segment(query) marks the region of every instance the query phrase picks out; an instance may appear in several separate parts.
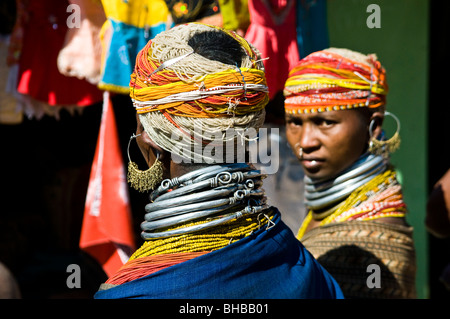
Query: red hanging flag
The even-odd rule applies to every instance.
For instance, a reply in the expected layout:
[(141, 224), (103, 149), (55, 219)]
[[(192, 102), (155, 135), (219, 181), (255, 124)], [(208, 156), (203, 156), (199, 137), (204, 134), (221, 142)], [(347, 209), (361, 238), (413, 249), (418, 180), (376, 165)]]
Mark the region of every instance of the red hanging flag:
[(96, 149), (90, 175), (80, 239), (80, 248), (87, 252), (99, 262), (108, 276), (112, 275), (128, 260), (135, 248), (132, 226), (132, 221), (125, 171), (121, 154), (113, 108), (110, 99), (109, 92), (104, 92), (104, 97), (102, 117)]

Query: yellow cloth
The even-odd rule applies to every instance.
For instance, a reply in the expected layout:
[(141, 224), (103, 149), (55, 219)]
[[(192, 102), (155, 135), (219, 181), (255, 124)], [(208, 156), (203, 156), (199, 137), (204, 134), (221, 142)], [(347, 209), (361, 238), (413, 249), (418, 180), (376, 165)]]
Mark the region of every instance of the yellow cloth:
[(222, 14), (223, 20), (223, 28), (230, 30), (236, 30), (240, 29), (245, 31), (248, 27), (250, 23), (250, 19), (248, 7), (248, 0), (219, 0), (220, 9)]
[(168, 8), (164, 0), (132, 0), (126, 2), (122, 0), (102, 0), (102, 2), (106, 16), (111, 19), (122, 22), (129, 25), (132, 25), (139, 28), (144, 28), (147, 26), (152, 26), (167, 20), (168, 15), (170, 15)]

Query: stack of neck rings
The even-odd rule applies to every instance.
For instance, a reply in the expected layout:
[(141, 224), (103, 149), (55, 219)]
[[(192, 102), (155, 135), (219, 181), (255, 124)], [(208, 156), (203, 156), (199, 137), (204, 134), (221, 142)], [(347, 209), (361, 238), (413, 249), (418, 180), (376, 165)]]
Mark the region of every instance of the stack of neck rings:
[[(180, 25), (160, 34), (148, 43), (137, 56), (135, 71), (131, 76), (130, 95), (145, 131), (158, 147), (192, 162), (210, 163), (211, 158), (201, 151), (210, 141), (208, 137), (213, 133), (225, 142), (227, 138), (226, 130), (230, 128), (241, 130), (251, 128), (258, 129), (264, 122), (264, 108), (268, 101), (268, 91), (263, 66), (258, 51), (243, 38), (233, 32), (203, 24), (192, 23)], [(266, 204), (266, 196), (261, 187), (264, 176), (249, 163), (234, 163), (209, 165), (175, 178), (164, 180), (150, 196), (151, 203), (146, 206), (145, 220), (141, 225), (144, 243), (121, 269), (105, 283), (117, 285), (145, 276), (162, 269), (224, 247), (249, 235), (263, 227), (270, 229), (275, 212)], [(203, 31), (223, 32), (237, 41), (245, 54), (240, 64), (232, 65), (209, 59), (197, 53), (188, 43), (192, 36)]]
[(131, 256), (129, 261), (113, 276), (107, 280), (107, 284), (121, 284), (150, 274), (164, 268), (196, 257), (224, 247), (249, 235), (261, 228), (270, 229), (274, 215), (272, 210), (266, 203), (266, 197), (264, 192), (261, 188), (264, 175), (247, 163), (236, 163), (224, 165), (212, 165), (186, 174), (176, 178), (164, 180), (161, 184), (150, 196), (152, 202), (145, 207), (145, 221), (141, 223), (142, 237), (146, 242)]
[(366, 221), (389, 217), (404, 217), (406, 213), (406, 205), (403, 200), (401, 185), (397, 180), (395, 171), (383, 157), (365, 153), (359, 160), (337, 177), (329, 180), (314, 180), (305, 176), (305, 203), (309, 211), (298, 232), (297, 238), (302, 238), (308, 226), (312, 219), (321, 220), (321, 226), (333, 223), (358, 220), (359, 221)]
[(385, 70), (374, 55), (365, 56), (361, 54), (343, 49), (332, 48), (311, 54), (300, 61), (290, 72), (285, 87), (284, 93), (286, 97), (285, 106), (286, 113), (291, 114), (323, 112), (328, 111), (350, 109), (360, 107), (376, 108), (385, 105), (388, 91)]

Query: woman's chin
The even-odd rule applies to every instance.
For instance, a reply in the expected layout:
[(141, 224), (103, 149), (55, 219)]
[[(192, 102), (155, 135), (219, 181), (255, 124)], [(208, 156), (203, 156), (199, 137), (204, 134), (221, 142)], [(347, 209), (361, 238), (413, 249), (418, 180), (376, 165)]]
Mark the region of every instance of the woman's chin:
[(311, 166), (307, 166), (303, 165), (304, 173), (309, 177), (313, 179), (327, 179), (331, 178), (336, 175), (334, 172), (330, 172), (325, 168), (321, 165)]
[(308, 161), (304, 160), (302, 161), (301, 162), (302, 166), (306, 175), (311, 178), (322, 178), (322, 175), (324, 175), (323, 171), (324, 171), (322, 163), (318, 161)]

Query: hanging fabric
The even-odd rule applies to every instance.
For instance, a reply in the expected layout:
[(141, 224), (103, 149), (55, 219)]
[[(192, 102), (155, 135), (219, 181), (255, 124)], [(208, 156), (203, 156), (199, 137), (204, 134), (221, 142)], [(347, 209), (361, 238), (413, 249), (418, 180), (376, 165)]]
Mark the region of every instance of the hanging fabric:
[(66, 34), (63, 47), (58, 56), (57, 63), (59, 71), (65, 75), (87, 80), (91, 84), (97, 85), (100, 80), (101, 72), (101, 57), (102, 49), (100, 39), (100, 30), (106, 19), (102, 6), (100, 1), (84, 0), (68, 0), (72, 6), (72, 14), (68, 13), (68, 20), (72, 16), (79, 21), (70, 21), (79, 24), (78, 26), (69, 28)]
[(132, 222), (128, 190), (126, 182), (126, 176), (121, 153), (114, 114), (109, 92), (105, 92), (102, 117), (95, 155), (93, 161), (86, 199), (85, 208), (80, 240), (80, 248), (92, 255), (102, 266), (105, 272), (109, 276), (114, 273), (128, 260), (135, 248), (132, 226)]
[(172, 18), (168, 8), (164, 0), (136, 0), (132, 1), (120, 0), (101, 0), (107, 20), (103, 26), (101, 32), (102, 50), (102, 68), (101, 79), (98, 85), (99, 88), (117, 93), (128, 94), (129, 90), (130, 75), (133, 71), (137, 54), (147, 43), (150, 39), (154, 38), (157, 34), (173, 26)]
[(295, 0), (249, 0), (248, 3), (250, 15), (250, 25), (244, 37), (260, 51), (262, 57), (268, 59), (264, 61), (266, 76), (269, 89), (269, 97), (272, 100), (278, 92), (282, 91), (290, 69), (298, 62), (299, 58), (296, 35), (296, 13), (295, 9), (296, 5)]
[[(17, 25), (13, 30), (12, 38), (22, 40), (18, 44), (16, 39), (12, 43), (15, 47), (12, 58), (18, 60), (19, 66), (17, 89), (18, 93), (22, 94), (21, 106), (29, 117), (35, 116), (39, 118), (45, 113), (56, 116), (61, 108), (74, 109), (94, 104), (102, 100), (102, 92), (95, 86), (86, 81), (73, 77), (68, 77), (60, 73), (57, 66), (57, 57), (63, 45), (68, 26), (66, 20), (69, 15), (66, 11), (69, 4), (69, 1), (35, 0), (19, 0)], [(16, 36), (14, 32), (23, 33), (22, 36)]]

